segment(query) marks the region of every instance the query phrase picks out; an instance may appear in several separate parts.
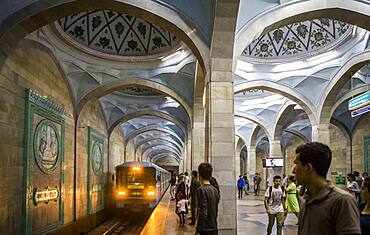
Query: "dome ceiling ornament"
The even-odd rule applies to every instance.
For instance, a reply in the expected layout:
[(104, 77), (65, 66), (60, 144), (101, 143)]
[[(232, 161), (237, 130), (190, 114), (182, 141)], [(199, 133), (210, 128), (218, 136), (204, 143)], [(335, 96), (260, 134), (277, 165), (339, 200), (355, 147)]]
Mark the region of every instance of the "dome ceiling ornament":
[(302, 56), (303, 57), (308, 57), (331, 48), (338, 44), (348, 37), (351, 33), (353, 26), (349, 24), (340, 21), (329, 19), (314, 19), (316, 20), (294, 23), (267, 33), (255, 40), (244, 50), (242, 55), (244, 58), (259, 59), (283, 59)]
[(137, 17), (108, 10), (96, 10), (94, 11), (82, 12), (62, 18), (57, 22), (61, 31), (68, 35), (68, 37), (84, 46), (107, 54), (123, 56), (147, 56), (159, 54), (169, 51), (180, 46), (180, 40), (173, 34), (161, 27)]

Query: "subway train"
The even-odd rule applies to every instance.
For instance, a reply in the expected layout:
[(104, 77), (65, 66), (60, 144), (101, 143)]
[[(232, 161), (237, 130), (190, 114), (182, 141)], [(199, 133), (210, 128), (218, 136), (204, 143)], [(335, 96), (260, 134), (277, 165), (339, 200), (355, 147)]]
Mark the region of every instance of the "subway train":
[(115, 167), (116, 173), (116, 208), (128, 208), (139, 210), (149, 208), (153, 208), (158, 204), (169, 185), (171, 174), (164, 169), (150, 162), (126, 162)]

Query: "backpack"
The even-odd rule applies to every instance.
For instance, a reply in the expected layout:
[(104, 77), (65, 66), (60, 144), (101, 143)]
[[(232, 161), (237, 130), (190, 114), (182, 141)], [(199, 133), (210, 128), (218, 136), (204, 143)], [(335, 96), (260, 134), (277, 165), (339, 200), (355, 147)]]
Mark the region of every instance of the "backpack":
[(269, 193), (268, 202), (269, 202), (271, 197), (272, 191), (272, 186), (269, 186)]

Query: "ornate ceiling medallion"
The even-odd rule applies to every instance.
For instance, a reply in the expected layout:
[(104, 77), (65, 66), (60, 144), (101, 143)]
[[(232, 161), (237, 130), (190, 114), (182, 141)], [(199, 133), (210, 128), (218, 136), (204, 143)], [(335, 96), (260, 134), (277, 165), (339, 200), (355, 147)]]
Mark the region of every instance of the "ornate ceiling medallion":
[(252, 42), (243, 52), (243, 56), (261, 59), (276, 59), (287, 58), (304, 55), (309, 56), (329, 48), (344, 40), (350, 33), (353, 26), (340, 21), (328, 19), (314, 19), (316, 20), (294, 23), (267, 33)]
[(170, 50), (180, 45), (180, 40), (173, 34), (161, 27), (153, 24), (137, 17), (119, 13), (108, 10), (95, 10), (71, 15), (61, 19), (58, 22), (61, 28), (70, 38), (91, 49), (97, 50), (101, 52), (114, 55), (129, 56), (145, 56), (159, 54)]

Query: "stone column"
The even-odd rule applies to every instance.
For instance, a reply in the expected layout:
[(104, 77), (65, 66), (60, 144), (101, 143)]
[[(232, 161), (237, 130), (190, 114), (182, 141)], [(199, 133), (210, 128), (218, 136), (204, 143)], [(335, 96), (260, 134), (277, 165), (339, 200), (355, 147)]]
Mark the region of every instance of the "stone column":
[(188, 137), (185, 149), (186, 149), (186, 153), (184, 157), (186, 158), (186, 171), (190, 174), (192, 170), (191, 166), (192, 158), (192, 138), (192, 134), (190, 128), (189, 129), (188, 134), (187, 132)]
[(215, 6), (215, 10), (214, 25), (211, 46), (211, 67), (210, 78), (207, 82), (206, 87), (206, 129), (207, 157), (214, 169), (214, 175), (217, 179), (219, 183), (221, 195), (221, 200), (219, 205), (218, 222), (219, 234), (236, 234), (237, 223), (236, 204), (236, 177), (235, 173), (234, 116), (234, 105), (233, 82), (232, 72), (234, 41), (239, 4), (239, 0), (217, 0)]
[(256, 172), (256, 149), (253, 147), (251, 147), (247, 149), (248, 151), (247, 160), (247, 164), (248, 168), (247, 169), (247, 173), (250, 179), (250, 176), (254, 176)]
[[(241, 160), (240, 154), (241, 152), (241, 148), (240, 150), (236, 144), (235, 151), (235, 172), (236, 176), (238, 176), (244, 173), (240, 171), (241, 166), (240, 162)], [(238, 139), (238, 137), (235, 137), (235, 143), (237, 143)]]
[(320, 124), (312, 126), (312, 141), (319, 142), (320, 142), (329, 146), (330, 146), (330, 140), (329, 123), (325, 124)]
[[(282, 153), (280, 140), (271, 140), (273, 141), (269, 141), (269, 157), (267, 158), (279, 158), (283, 159), (283, 155)], [(282, 176), (284, 173), (284, 167), (273, 167), (271, 168), (267, 168), (268, 175), (269, 181), (269, 185), (272, 185), (273, 181), (273, 177), (276, 175), (278, 175)]]
[[(324, 123), (326, 124), (320, 124), (312, 126), (312, 141), (316, 142), (320, 142), (329, 146), (330, 148), (330, 133), (329, 128), (330, 124), (328, 123)], [(331, 175), (332, 163), (331, 166), (328, 171), (327, 175), (327, 179), (334, 180), (331, 177)]]
[(205, 131), (204, 116), (203, 99), (202, 97), (194, 98), (193, 115), (192, 139), (192, 157), (191, 168), (197, 170), (200, 163), (205, 162)]
[[(130, 141), (126, 143), (125, 150), (125, 160), (126, 162), (138, 160), (136, 159), (135, 158), (135, 146), (133, 140), (130, 140)], [(140, 152), (139, 150), (139, 154), (141, 154)]]

